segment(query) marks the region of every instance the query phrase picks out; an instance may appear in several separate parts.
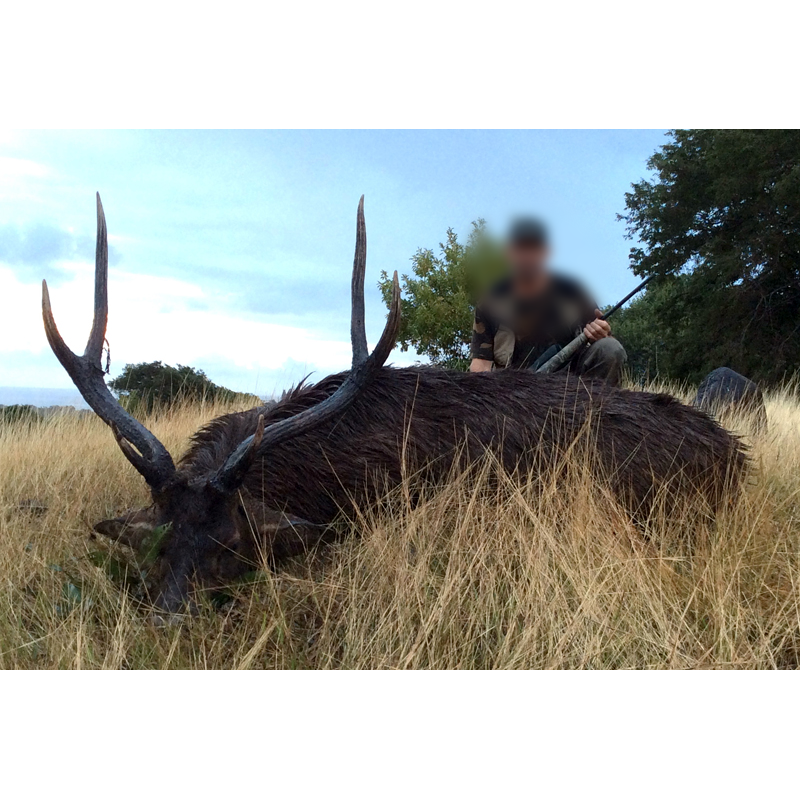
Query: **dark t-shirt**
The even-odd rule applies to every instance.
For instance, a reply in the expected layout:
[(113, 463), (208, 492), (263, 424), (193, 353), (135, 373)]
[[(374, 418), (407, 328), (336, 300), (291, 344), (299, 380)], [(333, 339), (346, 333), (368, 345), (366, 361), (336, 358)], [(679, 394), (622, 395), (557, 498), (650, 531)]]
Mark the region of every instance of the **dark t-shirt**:
[(547, 288), (539, 297), (530, 300), (513, 296), (511, 279), (505, 279), (494, 286), (476, 308), (471, 349), (472, 358), (493, 361), (497, 367), (527, 368), (553, 344), (565, 345), (578, 335), (586, 324), (595, 318), (596, 302), (575, 280), (554, 274)]

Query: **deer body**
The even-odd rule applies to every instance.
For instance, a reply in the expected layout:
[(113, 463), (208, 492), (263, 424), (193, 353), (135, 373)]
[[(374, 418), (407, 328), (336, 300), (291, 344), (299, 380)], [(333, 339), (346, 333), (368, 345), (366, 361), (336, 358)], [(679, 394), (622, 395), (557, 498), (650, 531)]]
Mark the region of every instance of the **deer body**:
[[(665, 395), (613, 389), (602, 384), (587, 385), (574, 378), (514, 371), (479, 374), (426, 368), (382, 369), (343, 415), (272, 449), (269, 458), (254, 464), (241, 485), (250, 497), (315, 524), (327, 524), (354, 502), (367, 501), (400, 482), (404, 466), (412, 472), (423, 467), (433, 479), (447, 475), (457, 454), (463, 462), (481, 457), (487, 448), (495, 450), (506, 470), (543, 468), (589, 430), (599, 461), (599, 478), (605, 477), (633, 513), (643, 514), (656, 490), (679, 474), (710, 500), (727, 474), (738, 475), (746, 460), (737, 441), (706, 415)], [(220, 417), (199, 432), (177, 468), (199, 476), (219, 467), (223, 456), (254, 430), (260, 409)], [(313, 406), (334, 392), (345, 378), (345, 372), (294, 392), (265, 416), (268, 424)], [(287, 546), (275, 543), (282, 552)]]
[(266, 556), (275, 560), (305, 548), (323, 536), (336, 516), (400, 483), (405, 469), (436, 481), (447, 474), (455, 462), (470, 463), (492, 448), (506, 470), (527, 472), (553, 464), (578, 441), (590, 444), (599, 481), (605, 481), (634, 516), (645, 514), (657, 491), (696, 493), (714, 506), (741, 475), (747, 462), (738, 441), (700, 411), (682, 405), (669, 396), (625, 391), (586, 383), (565, 376), (516, 371), (473, 374), (426, 368), (393, 369), (382, 367), (394, 345), (401, 317), (397, 273), (387, 325), (375, 350), (368, 354), (364, 323), (363, 291), (366, 253), (363, 201), (359, 204), (352, 284), (351, 335), (354, 356), (351, 370), (299, 388), (273, 406), (222, 416), (200, 430), (178, 465), (157, 438), (118, 404), (105, 386), (100, 361), (107, 322), (107, 244), (105, 218), (99, 198), (94, 321), (84, 356), (77, 356), (65, 344), (56, 327), (47, 290), (43, 284), (43, 315), (48, 342), (88, 403), (112, 429), (122, 451), (151, 487), (152, 506), (98, 523), (94, 530), (135, 548), (160, 530), (155, 563), (148, 574), (150, 595), (157, 606), (170, 611), (180, 610), (195, 591), (220, 586), (253, 569)]

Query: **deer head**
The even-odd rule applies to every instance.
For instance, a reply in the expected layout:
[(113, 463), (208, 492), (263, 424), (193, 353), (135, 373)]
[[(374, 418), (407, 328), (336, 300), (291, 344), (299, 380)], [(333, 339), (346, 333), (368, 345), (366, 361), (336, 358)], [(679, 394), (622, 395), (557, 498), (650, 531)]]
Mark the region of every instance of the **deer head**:
[(54, 322), (47, 285), (43, 280), (42, 308), (46, 335), (51, 348), (90, 407), (109, 425), (123, 454), (148, 483), (153, 505), (95, 525), (95, 530), (141, 552), (152, 562), (148, 575), (148, 591), (156, 606), (171, 612), (181, 610), (193, 592), (226, 585), (261, 563), (272, 542), (287, 533), (302, 537), (316, 526), (284, 513), (244, 502), (239, 490), (249, 470), (268, 457), (272, 446), (312, 430), (323, 422), (343, 413), (385, 362), (395, 343), (400, 321), (400, 289), (395, 272), (392, 303), (384, 331), (371, 356), (368, 352), (364, 322), (364, 281), (366, 262), (366, 234), (362, 196), (357, 213), (356, 245), (351, 287), (351, 334), (353, 358), (350, 373), (337, 390), (320, 404), (265, 427), (265, 415), (258, 416), (254, 429), (213, 473), (197, 477), (178, 470), (164, 445), (117, 402), (105, 384), (101, 360), (108, 315), (107, 285), (108, 275), (107, 229), (103, 208), (98, 193), (94, 320), (84, 354), (79, 357), (66, 346)]

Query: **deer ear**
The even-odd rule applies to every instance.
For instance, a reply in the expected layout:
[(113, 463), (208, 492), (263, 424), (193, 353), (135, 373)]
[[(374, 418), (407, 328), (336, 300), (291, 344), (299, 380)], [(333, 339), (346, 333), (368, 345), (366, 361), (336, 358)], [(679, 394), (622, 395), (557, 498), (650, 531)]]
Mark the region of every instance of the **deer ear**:
[(278, 559), (303, 553), (319, 542), (331, 528), (330, 525), (313, 523), (299, 517), (282, 512), (269, 511), (264, 514), (259, 527), (259, 531), (262, 536), (270, 545), (272, 557)]
[(94, 531), (102, 535), (112, 539), (135, 550), (139, 550), (144, 539), (152, 533), (156, 527), (152, 509), (132, 509), (118, 517), (101, 521), (95, 524)]

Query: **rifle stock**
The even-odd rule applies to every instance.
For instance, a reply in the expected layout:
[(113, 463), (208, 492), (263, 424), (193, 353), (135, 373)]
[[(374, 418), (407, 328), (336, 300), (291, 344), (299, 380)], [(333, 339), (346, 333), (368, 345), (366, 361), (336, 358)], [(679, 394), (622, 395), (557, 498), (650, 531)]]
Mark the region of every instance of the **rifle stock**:
[(538, 373), (549, 373), (555, 371), (572, 358), (588, 341), (585, 333), (581, 332), (581, 334), (560, 350), (544, 364), (535, 371)]

